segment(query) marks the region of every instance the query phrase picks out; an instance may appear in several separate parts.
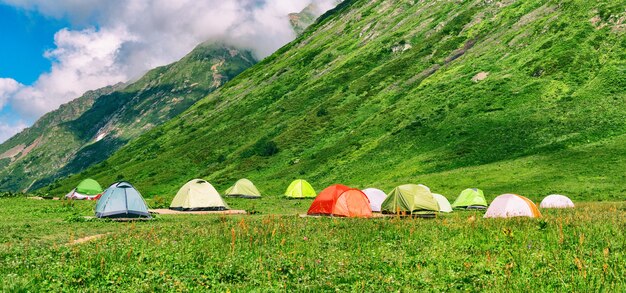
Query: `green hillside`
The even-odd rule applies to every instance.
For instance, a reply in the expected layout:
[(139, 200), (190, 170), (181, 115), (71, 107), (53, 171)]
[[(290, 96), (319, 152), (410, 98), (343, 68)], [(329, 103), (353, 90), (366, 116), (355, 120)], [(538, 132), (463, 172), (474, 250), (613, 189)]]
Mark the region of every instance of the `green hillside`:
[(223, 45), (206, 43), (199, 46), (178, 62), (152, 70), (135, 82), (125, 85), (119, 85), (87, 93), (82, 97), (66, 104), (44, 116), (33, 126), (0, 145), (0, 190), (12, 190), (35, 189), (49, 184), (55, 180), (81, 171), (93, 164), (103, 161), (121, 147), (134, 138), (181, 113), (197, 101), (255, 63), (255, 59), (250, 52)]
[(359, 187), (377, 186), (384, 189), (406, 182), (424, 183), (440, 193), (454, 196), (465, 187), (482, 187), (490, 198), (502, 192), (516, 192), (535, 199), (552, 192), (565, 193), (578, 200), (623, 198), (626, 161), (626, 13), (623, 1), (421, 1), (346, 1), (323, 16), (299, 38), (197, 103), (181, 115), (143, 135), (100, 164), (44, 190), (59, 193), (67, 191), (82, 178), (89, 176), (106, 183), (123, 178), (132, 182), (148, 196), (158, 195), (173, 196), (177, 188), (191, 178), (204, 177), (222, 190), (241, 176), (256, 182), (263, 194), (279, 195), (293, 178), (304, 177), (318, 189), (339, 182)]

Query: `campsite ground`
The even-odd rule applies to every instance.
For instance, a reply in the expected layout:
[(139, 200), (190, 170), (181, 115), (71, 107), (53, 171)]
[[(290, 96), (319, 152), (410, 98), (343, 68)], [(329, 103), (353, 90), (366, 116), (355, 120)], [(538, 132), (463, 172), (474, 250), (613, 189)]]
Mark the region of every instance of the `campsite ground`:
[[(626, 225), (626, 203), (580, 203), (574, 210), (542, 210), (543, 219), (483, 219), (481, 212), (458, 212), (431, 219), (386, 218), (382, 219), (301, 218), (296, 215), (305, 212), (311, 200), (288, 200), (276, 197), (267, 197), (260, 200), (229, 199), (230, 207), (257, 211), (255, 215), (225, 217), (210, 215), (160, 216), (149, 222), (126, 223), (86, 220), (81, 216), (92, 214), (93, 202), (40, 201), (21, 198), (0, 198), (0, 288), (4, 291), (114, 290), (135, 291), (212, 290), (221, 291), (266, 289), (275, 291), (310, 290), (383, 291), (421, 288), (434, 290), (539, 291), (620, 291), (626, 289), (626, 236), (623, 232)], [(90, 241), (75, 243), (78, 238), (103, 235)]]

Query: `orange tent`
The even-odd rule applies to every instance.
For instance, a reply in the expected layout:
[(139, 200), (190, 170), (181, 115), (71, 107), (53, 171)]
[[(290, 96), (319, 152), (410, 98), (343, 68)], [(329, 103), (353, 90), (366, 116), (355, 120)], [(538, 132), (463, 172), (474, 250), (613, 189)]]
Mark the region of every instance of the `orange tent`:
[(372, 212), (368, 198), (363, 192), (357, 189), (352, 189), (343, 185), (337, 184), (326, 188), (316, 197), (307, 213), (310, 215), (325, 215), (351, 217), (372, 217)]

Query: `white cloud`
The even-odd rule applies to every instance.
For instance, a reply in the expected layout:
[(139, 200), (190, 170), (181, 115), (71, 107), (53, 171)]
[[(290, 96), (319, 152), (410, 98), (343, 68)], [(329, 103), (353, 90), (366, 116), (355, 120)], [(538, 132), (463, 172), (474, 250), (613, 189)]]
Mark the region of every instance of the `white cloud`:
[(9, 78), (0, 78), (0, 108), (3, 108), (11, 96), (21, 88), (23, 87), (22, 85), (13, 79)]
[(102, 29), (98, 32), (94, 29), (87, 29), (79, 31), (71, 31), (64, 29), (56, 33), (55, 38), (56, 48), (44, 54), (53, 61), (51, 72), (42, 74), (32, 86), (23, 87), (12, 95), (10, 102), (13, 109), (27, 118), (35, 118), (68, 101), (78, 97), (84, 92), (111, 84), (127, 80), (127, 75), (115, 59), (123, 43), (134, 39), (124, 30), (108, 29)]
[(5, 122), (0, 122), (0, 141), (4, 142), (27, 127), (29, 126), (22, 121), (17, 121), (17, 122), (13, 124), (3, 123)]
[[(0, 108), (4, 108), (4, 107), (12, 96), (24, 86), (12, 79), (8, 78), (0, 78)], [(7, 117), (1, 120), (8, 120), (5, 122), (0, 122), (0, 142), (3, 142), (22, 130), (28, 126), (22, 121), (15, 121), (15, 119), (11, 117)]]
[[(295, 38), (287, 17), (288, 13), (301, 11), (311, 0), (157, 0), (0, 0), (0, 2), (55, 18), (65, 18), (81, 29), (63, 29), (55, 34), (55, 48), (45, 53), (53, 61), (50, 72), (43, 73), (32, 86), (24, 86), (14, 83), (10, 86), (12, 79), (0, 79), (0, 108), (8, 104), (24, 119), (31, 121), (62, 104), (80, 96), (85, 91), (136, 78), (150, 69), (176, 61), (202, 42), (214, 40), (250, 48), (261, 58), (270, 54), (283, 45)], [(314, 0), (324, 9), (331, 8), (333, 0)]]

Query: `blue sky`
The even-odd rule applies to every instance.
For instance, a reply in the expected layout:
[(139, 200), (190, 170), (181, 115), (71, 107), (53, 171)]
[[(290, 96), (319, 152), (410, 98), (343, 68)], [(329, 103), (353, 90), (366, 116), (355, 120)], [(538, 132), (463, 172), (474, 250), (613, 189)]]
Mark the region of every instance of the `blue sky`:
[[(40, 14), (22, 9), (0, 4), (0, 78), (10, 78), (24, 85), (30, 85), (35, 82), (42, 73), (50, 70), (52, 61), (44, 56), (44, 51), (54, 48), (54, 36), (56, 32), (71, 25), (63, 20), (45, 17)], [(5, 140), (16, 131), (32, 123), (34, 119), (29, 117), (23, 117), (9, 104), (0, 108), (0, 142)]]
[(22, 9), (11, 7), (6, 5), (0, 4), (0, 77), (9, 77), (14, 79), (23, 84), (28, 85), (32, 84), (42, 72), (50, 71), (51, 61), (44, 57), (44, 51), (54, 48), (54, 34), (62, 28), (71, 26), (67, 21), (60, 20), (44, 17), (38, 13), (34, 12), (28, 12)]

